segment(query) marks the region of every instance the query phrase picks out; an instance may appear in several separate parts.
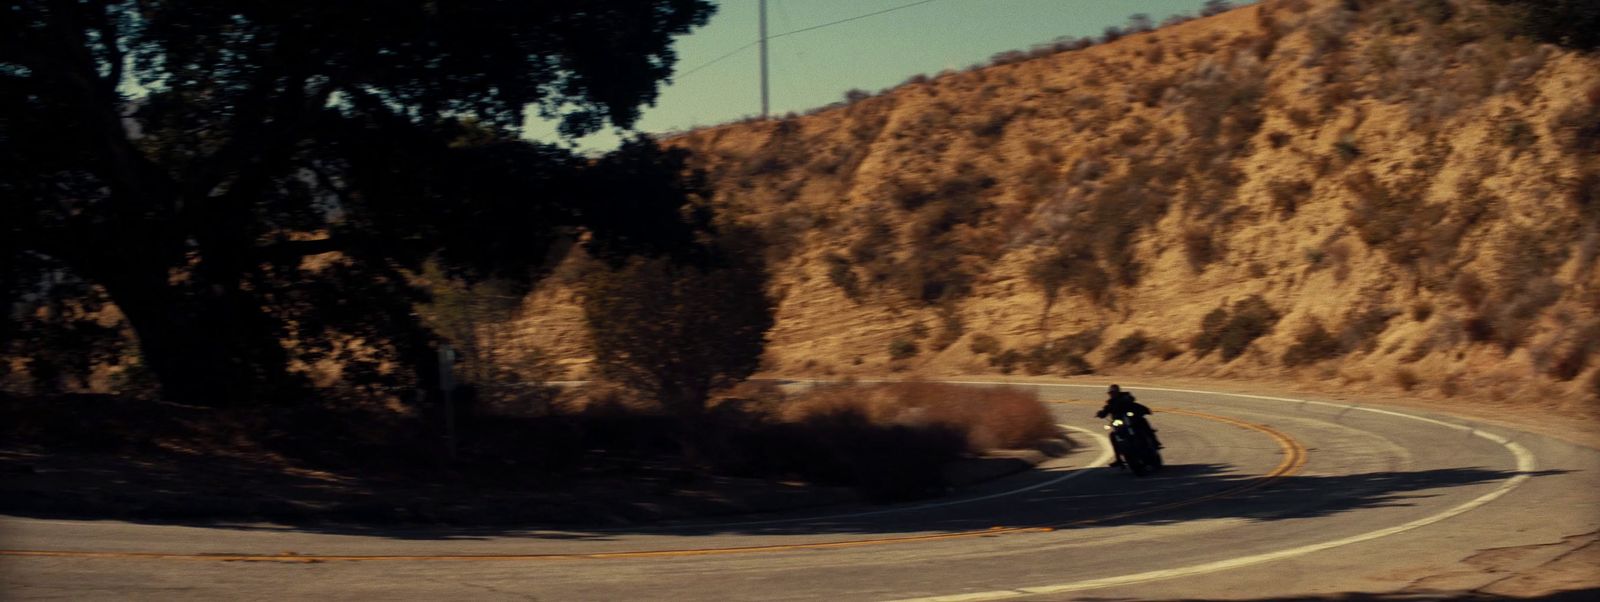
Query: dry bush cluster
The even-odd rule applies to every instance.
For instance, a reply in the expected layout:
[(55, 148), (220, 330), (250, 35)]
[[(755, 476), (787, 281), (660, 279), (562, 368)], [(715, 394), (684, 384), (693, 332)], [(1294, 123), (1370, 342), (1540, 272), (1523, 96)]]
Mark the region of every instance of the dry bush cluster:
[(1371, 354), (1376, 348), (1378, 338), (1398, 312), (1382, 306), (1375, 306), (1362, 310), (1353, 310), (1347, 313), (1337, 333), (1330, 332), (1320, 320), (1312, 319), (1303, 324), (1295, 334), (1294, 342), (1285, 352), (1281, 359), (1285, 366), (1298, 366), (1335, 358), (1358, 351)]
[(1003, 350), (990, 356), (989, 363), (1004, 373), (1009, 374), (1020, 368), (1030, 375), (1052, 374), (1066, 376), (1089, 374), (1094, 373), (1094, 366), (1087, 361), (1086, 356), (1102, 344), (1102, 333), (1098, 330), (1089, 330), (1058, 338), (1026, 348)]
[[(970, 163), (960, 163), (950, 173), (931, 182), (906, 177), (889, 180), (881, 189), (895, 213), (889, 216), (874, 214), (844, 255), (828, 255), (830, 280), (853, 298), (860, 298), (863, 282), (853, 272), (858, 268), (865, 273), (864, 285), (896, 291), (903, 298), (926, 304), (947, 304), (968, 294), (977, 273), (976, 264), (993, 256), (996, 250), (984, 237), (975, 236), (994, 208), (988, 199), (998, 182)], [(890, 220), (904, 224), (898, 236)]]
[(1138, 330), (1116, 341), (1105, 353), (1103, 361), (1107, 366), (1112, 366), (1134, 362), (1146, 355), (1153, 356), (1163, 361), (1173, 359), (1182, 353), (1181, 349), (1170, 341), (1153, 337), (1142, 330)]
[[(742, 428), (723, 431), (730, 434), (718, 437), (718, 460), (736, 473), (769, 476), (792, 475), (816, 482), (851, 485), (876, 500), (908, 499), (939, 493), (944, 487), (941, 466), (961, 456), (995, 449), (1027, 447), (1058, 435), (1048, 410), (1034, 393), (1010, 388), (974, 388), (943, 384), (914, 382), (862, 386), (848, 385), (823, 386), (787, 399), (772, 389), (762, 393), (764, 402), (728, 405), (743, 408)], [(763, 408), (752, 413), (751, 405)]]
[(950, 428), (961, 434), (968, 452), (979, 453), (991, 450), (1027, 447), (1054, 436), (1057, 431), (1048, 410), (1033, 392), (1007, 387), (970, 387), (940, 383), (909, 382), (871, 385), (824, 386), (792, 398), (782, 405), (781, 418), (784, 422), (803, 423), (822, 417), (856, 413), (870, 424), (881, 426), (926, 427), (941, 426)]
[(1218, 307), (1203, 317), (1200, 331), (1191, 341), (1191, 348), (1200, 356), (1204, 356), (1217, 349), (1224, 361), (1230, 361), (1242, 355), (1254, 340), (1270, 333), (1281, 317), (1280, 313), (1272, 307), (1260, 295), (1252, 295), (1225, 307)]

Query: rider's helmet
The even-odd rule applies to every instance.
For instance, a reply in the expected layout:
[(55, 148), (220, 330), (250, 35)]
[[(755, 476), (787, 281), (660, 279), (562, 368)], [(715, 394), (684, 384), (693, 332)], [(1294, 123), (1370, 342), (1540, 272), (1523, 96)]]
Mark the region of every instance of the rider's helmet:
[(1120, 392), (1120, 387), (1116, 384), (1111, 384), (1107, 392), (1113, 394)]

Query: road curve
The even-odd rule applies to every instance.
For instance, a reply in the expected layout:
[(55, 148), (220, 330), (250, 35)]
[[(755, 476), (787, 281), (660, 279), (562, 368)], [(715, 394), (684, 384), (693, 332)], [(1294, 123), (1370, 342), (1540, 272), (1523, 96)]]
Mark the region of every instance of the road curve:
[[(1133, 391), (1156, 410), (1170, 468), (1143, 479), (1107, 467), (1101, 439), (1039, 469), (926, 504), (840, 507), (805, 514), (604, 530), (401, 530), (265, 525), (210, 527), (0, 518), (0, 578), (6, 599), (340, 598), (605, 599), (692, 599), (969, 600), (1092, 597), (1102, 599), (1254, 599), (1392, 592), (1447, 596), (1497, 591), (1593, 542), (1600, 526), (1600, 450), (1446, 416), (1341, 403), (1150, 387)], [(1065, 428), (1098, 432), (1092, 404), (1060, 403), (1052, 406)], [(1098, 398), (1100, 385), (1027, 384), (1051, 400)], [(1564, 588), (1600, 593), (1600, 576)]]

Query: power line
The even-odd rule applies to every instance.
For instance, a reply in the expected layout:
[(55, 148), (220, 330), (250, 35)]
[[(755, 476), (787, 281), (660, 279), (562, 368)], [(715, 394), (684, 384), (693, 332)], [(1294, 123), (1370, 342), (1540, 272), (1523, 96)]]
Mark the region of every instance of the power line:
[(713, 65), (742, 51), (750, 48), (760, 43), (759, 39), (720, 56), (712, 60), (694, 68), (688, 70), (677, 76), (678, 78), (682, 78)]
[[(773, 35), (765, 39), (769, 40), (811, 31), (866, 18), (934, 2), (940, 0), (919, 0), (919, 1), (865, 14)], [(681, 79), (711, 66), (745, 50), (760, 44), (762, 40), (758, 39), (693, 68), (685, 71), (676, 77)]]
[(769, 37), (769, 39), (773, 39), (810, 31), (857, 20), (888, 13), (920, 5), (938, 1), (940, 0), (921, 0), (919, 1), (849, 18), (791, 31), (775, 35)]

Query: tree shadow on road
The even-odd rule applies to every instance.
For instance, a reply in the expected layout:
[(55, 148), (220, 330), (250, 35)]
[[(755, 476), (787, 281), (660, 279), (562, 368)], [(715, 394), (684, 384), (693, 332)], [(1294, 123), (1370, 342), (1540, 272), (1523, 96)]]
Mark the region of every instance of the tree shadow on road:
[[(1469, 591), (1450, 591), (1432, 590), (1386, 593), (1342, 593), (1312, 596), (1277, 597), (1267, 598), (1276, 602), (1414, 602), (1444, 600), (1452, 600), (1472, 602), (1497, 600), (1516, 600), (1532, 602), (1587, 602), (1600, 599), (1600, 587), (1588, 587), (1526, 596), (1515, 596), (1500, 594), (1491, 594)], [(1141, 598), (1099, 597), (1081, 597), (1077, 600), (1088, 602), (1119, 602), (1143, 599)], [(1196, 598), (1177, 598), (1172, 602), (1212, 602), (1212, 599)], [(1228, 598), (1236, 602), (1244, 599)]]
[[(1416, 505), (1461, 488), (1474, 487), (1486, 492), (1489, 486), (1521, 474), (1540, 477), (1570, 472), (1552, 469), (1528, 473), (1484, 468), (1448, 468), (1408, 471), (1388, 471), (1336, 476), (1300, 475), (1264, 479), (1223, 464), (1179, 464), (1142, 479), (1113, 469), (1093, 468), (1071, 480), (1058, 480), (1074, 470), (1028, 472), (967, 494), (918, 504), (891, 505), (839, 504), (804, 515), (743, 515), (726, 519), (594, 526), (550, 524), (536, 504), (511, 513), (496, 507), (492, 518), (511, 519), (499, 524), (461, 525), (427, 525), (361, 520), (360, 508), (348, 509), (350, 516), (333, 515), (332, 519), (313, 522), (278, 521), (258, 522), (189, 520), (175, 521), (169, 517), (118, 517), (136, 522), (188, 524), (232, 529), (372, 536), (400, 540), (476, 540), (503, 537), (579, 541), (608, 541), (645, 533), (692, 538), (717, 535), (828, 537), (837, 539), (878, 538), (985, 531), (997, 527), (1047, 527), (1069, 529), (1103, 526), (1171, 524), (1212, 519), (1240, 519), (1263, 521), (1324, 517), (1368, 509)], [(686, 492), (666, 492), (656, 501), (646, 499), (633, 502), (641, 505), (685, 503)], [(11, 513), (59, 517), (61, 513)], [(516, 499), (506, 498), (497, 503), (518, 504)], [(697, 502), (714, 505), (720, 501), (705, 499)], [(796, 490), (790, 495), (814, 495)], [(786, 495), (780, 491), (760, 495)]]

